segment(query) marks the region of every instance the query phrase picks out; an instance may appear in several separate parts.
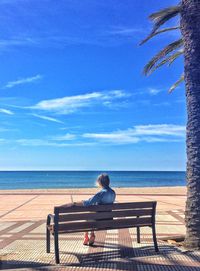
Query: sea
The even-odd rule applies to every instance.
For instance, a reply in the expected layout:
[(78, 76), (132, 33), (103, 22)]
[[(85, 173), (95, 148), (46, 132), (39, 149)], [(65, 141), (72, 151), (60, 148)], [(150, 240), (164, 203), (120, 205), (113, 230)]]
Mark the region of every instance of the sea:
[[(0, 190), (13, 189), (50, 189), (55, 188), (59, 189), (70, 188), (91, 188), (95, 186), (95, 181), (98, 175), (105, 171), (0, 171)], [(112, 187), (155, 187), (178, 186), (186, 186), (186, 173), (182, 171), (106, 171), (110, 177)]]

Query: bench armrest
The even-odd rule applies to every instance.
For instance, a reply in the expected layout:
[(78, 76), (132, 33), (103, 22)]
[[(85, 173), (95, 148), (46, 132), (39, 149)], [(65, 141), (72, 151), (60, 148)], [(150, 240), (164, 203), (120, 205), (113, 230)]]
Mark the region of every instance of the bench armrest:
[(54, 215), (52, 214), (48, 214), (47, 219), (47, 224), (46, 225), (48, 226), (54, 223)]

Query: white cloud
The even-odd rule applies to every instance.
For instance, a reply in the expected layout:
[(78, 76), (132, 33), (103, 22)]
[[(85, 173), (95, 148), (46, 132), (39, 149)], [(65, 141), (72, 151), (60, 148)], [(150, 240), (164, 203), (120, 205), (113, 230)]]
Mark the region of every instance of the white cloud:
[(52, 140), (59, 141), (67, 141), (76, 139), (76, 135), (68, 133), (67, 134), (60, 136), (56, 136), (51, 138)]
[[(139, 95), (143, 96), (147, 96), (147, 94), (151, 96), (153, 96), (157, 95), (164, 90), (162, 89), (164, 88), (160, 89), (162, 88), (152, 87), (148, 87), (144, 88), (140, 88), (133, 91), (133, 95), (138, 96), (136, 95), (140, 96)], [(167, 92), (167, 89), (166, 90)]]
[(13, 113), (11, 110), (0, 108), (0, 113), (6, 114), (9, 115), (14, 115), (14, 111)]
[(63, 123), (63, 122), (55, 118), (47, 116), (35, 114), (31, 114), (32, 116), (45, 120), (58, 123)]
[(136, 34), (141, 33), (145, 33), (145, 30), (143, 28), (139, 27), (112, 27), (114, 28), (106, 32), (111, 35), (124, 36), (122, 37), (131, 36), (133, 39), (133, 35)]
[(2, 142), (6, 144), (17, 144), (23, 146), (38, 147), (42, 146), (57, 147), (73, 147), (104, 145), (119, 145), (136, 144), (142, 142), (150, 143), (169, 142), (183, 142), (185, 139), (185, 126), (180, 125), (168, 124), (159, 124), (155, 125), (137, 125), (130, 128), (124, 130), (120, 130), (104, 133), (95, 133), (73, 134), (67, 133), (63, 135), (51, 136), (44, 138), (26, 138), (11, 140), (1, 139)]
[(140, 125), (136, 126), (132, 129), (136, 135), (149, 135), (172, 136), (177, 136), (181, 137), (185, 136), (185, 132), (186, 130), (185, 126), (180, 125), (168, 124), (158, 124), (156, 125)]
[(17, 80), (8, 82), (4, 87), (5, 88), (12, 88), (18, 85), (20, 85), (34, 82), (39, 80), (43, 77), (39, 74), (31, 77), (30, 77), (18, 79)]
[(161, 92), (161, 90), (156, 88), (148, 88), (148, 91), (150, 95), (156, 95)]
[(126, 143), (137, 143), (141, 140), (139, 138), (128, 134), (124, 131), (115, 131), (117, 132), (105, 133), (87, 133), (83, 134), (83, 137), (87, 138), (101, 140), (99, 141), (110, 143), (114, 143), (118, 144), (118, 143), (122, 144)]
[(97, 140), (101, 142), (117, 144), (124, 144), (137, 143), (142, 141), (147, 142), (171, 142), (175, 141), (176, 142), (182, 140), (185, 136), (185, 126), (169, 124), (162, 124), (158, 125), (139, 125), (129, 129), (116, 131), (107, 133), (87, 133), (83, 134), (83, 137), (86, 138), (93, 139)]
[(124, 98), (129, 96), (127, 93), (122, 90), (111, 90), (113, 91), (101, 92), (95, 92), (78, 95), (72, 96), (68, 96), (61, 98), (40, 101), (40, 102), (30, 108), (39, 110), (48, 111), (54, 112), (60, 114), (69, 114), (74, 112), (82, 108), (89, 107), (96, 105), (102, 105), (107, 106), (105, 102), (109, 102), (109, 105), (116, 100), (120, 100)]
[(77, 147), (92, 146), (96, 144), (92, 142), (81, 142), (59, 143), (51, 140), (41, 139), (17, 139), (19, 140), (15, 140), (14, 143), (18, 143), (19, 145), (31, 147), (49, 146), (50, 147)]
[(36, 38), (28, 37), (20, 37), (19, 35), (19, 37), (3, 39), (0, 39), (0, 47), (1, 51), (6, 50), (12, 47), (16, 47), (29, 46), (39, 46), (39, 44), (37, 40), (34, 39)]
[(100, 27), (96, 27), (93, 31), (85, 32), (86, 28), (83, 26), (83, 35), (81, 35), (79, 31), (75, 32), (68, 31), (64, 34), (60, 32), (56, 34), (48, 29), (47, 31), (44, 31), (37, 34), (35, 33), (29, 33), (28, 35), (19, 33), (3, 39), (0, 39), (0, 46), (1, 50), (7, 50), (13, 47), (18, 48), (23, 47), (50, 48), (65, 48), (71, 45), (91, 45), (103, 47), (113, 47), (128, 43), (133, 43), (133, 40), (141, 40), (143, 36), (148, 32), (140, 27), (126, 27), (128, 26), (116, 27), (110, 26), (108, 31), (108, 26), (104, 27)]

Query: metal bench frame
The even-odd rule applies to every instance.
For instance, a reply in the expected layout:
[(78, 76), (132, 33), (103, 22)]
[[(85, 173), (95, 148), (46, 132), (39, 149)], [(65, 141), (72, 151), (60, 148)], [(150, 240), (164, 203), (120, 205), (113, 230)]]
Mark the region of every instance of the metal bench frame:
[(152, 201), (150, 202), (137, 202), (121, 203), (117, 203), (106, 205), (95, 205), (86, 207), (82, 206), (75, 206), (67, 207), (59, 206), (54, 208), (54, 215), (50, 214), (47, 216), (46, 233), (46, 249), (47, 253), (50, 253), (50, 239), (51, 233), (54, 237), (54, 244), (55, 258), (56, 264), (60, 264), (59, 251), (59, 234), (90, 231), (94, 230), (95, 231), (136, 227), (137, 231), (137, 242), (140, 243), (140, 227), (151, 227), (155, 251), (158, 252), (158, 247), (156, 235), (155, 219), (156, 211), (156, 206), (157, 202)]

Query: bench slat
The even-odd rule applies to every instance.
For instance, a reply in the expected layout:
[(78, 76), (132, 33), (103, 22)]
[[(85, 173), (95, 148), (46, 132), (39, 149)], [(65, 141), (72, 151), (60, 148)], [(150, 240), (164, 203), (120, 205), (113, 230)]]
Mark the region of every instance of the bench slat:
[(79, 212), (98, 211), (106, 211), (117, 210), (132, 209), (130, 210), (136, 209), (149, 208), (153, 208), (156, 203), (157, 202), (140, 202), (122, 203), (118, 203), (103, 205), (95, 205), (86, 207), (84, 206), (76, 206), (66, 207), (58, 206), (54, 208), (56, 214), (57, 213), (70, 213)]
[(88, 220), (103, 219), (112, 218), (117, 217), (115, 218), (121, 217), (142, 216), (151, 216), (152, 214), (152, 209), (143, 209), (139, 210), (135, 209), (136, 210), (118, 210), (109, 212), (89, 213), (85, 213), (65, 214), (59, 215), (59, 222), (73, 221)]
[(114, 220), (94, 221), (88, 221), (84, 222), (72, 223), (59, 224), (58, 227), (58, 231), (61, 232), (68, 232), (68, 231), (72, 232), (78, 230), (82, 231), (87, 230), (104, 229), (109, 228), (114, 229), (126, 227), (145, 226), (150, 226), (152, 225), (152, 221), (151, 217), (144, 217), (142, 218), (136, 218), (118, 219)]

